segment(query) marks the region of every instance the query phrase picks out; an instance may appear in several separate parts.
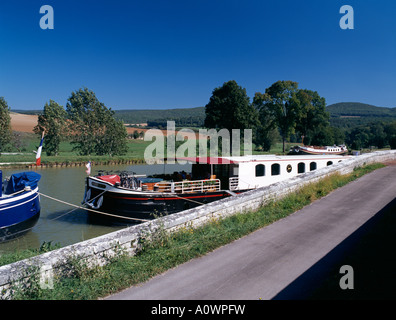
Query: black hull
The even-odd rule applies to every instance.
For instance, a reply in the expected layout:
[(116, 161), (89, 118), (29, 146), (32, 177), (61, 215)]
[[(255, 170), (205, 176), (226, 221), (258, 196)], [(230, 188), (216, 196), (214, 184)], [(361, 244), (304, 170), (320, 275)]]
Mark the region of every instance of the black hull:
[(117, 223), (122, 223), (133, 224), (148, 220), (154, 219), (158, 217), (171, 214), (199, 206), (231, 196), (227, 191), (220, 191), (212, 192), (174, 195), (161, 193), (157, 194), (152, 194), (136, 193), (130, 195), (107, 191), (104, 195), (102, 190), (91, 188), (91, 199), (103, 194), (103, 201), (101, 206), (98, 211), (110, 214), (112, 216), (89, 211), (92, 218), (101, 221), (111, 221)]
[(24, 235), (25, 234), (33, 228), (36, 224), (40, 216), (40, 211), (38, 211), (35, 215), (24, 221), (8, 226), (0, 228), (0, 243), (12, 240)]

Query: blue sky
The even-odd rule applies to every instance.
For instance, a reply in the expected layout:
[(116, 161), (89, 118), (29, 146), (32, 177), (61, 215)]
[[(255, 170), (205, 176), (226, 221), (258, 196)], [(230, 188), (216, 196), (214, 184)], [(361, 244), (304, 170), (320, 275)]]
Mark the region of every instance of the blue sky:
[[(368, 103), (379, 106), (396, 107), (396, 2), (379, 0), (354, 1), (322, 0), (287, 1), (265, 0), (256, 1), (244, 0), (129, 0), (96, 1), (89, 0), (0, 0), (0, 96), (4, 96), (11, 109), (41, 109), (50, 98), (64, 106), (71, 92), (83, 87), (93, 90), (101, 101), (113, 109), (155, 109), (205, 106), (213, 90), (229, 80), (235, 80), (246, 89), (250, 99), (257, 92), (262, 92), (277, 80), (292, 80), (299, 83), (299, 87), (316, 91), (326, 99), (327, 104), (347, 101)], [(338, 24), (342, 16), (339, 12), (341, 5), (350, 4), (354, 10), (354, 30), (342, 30)], [(51, 5), (54, 10), (54, 30), (42, 30), (38, 24), (42, 16), (39, 12), (41, 5)]]

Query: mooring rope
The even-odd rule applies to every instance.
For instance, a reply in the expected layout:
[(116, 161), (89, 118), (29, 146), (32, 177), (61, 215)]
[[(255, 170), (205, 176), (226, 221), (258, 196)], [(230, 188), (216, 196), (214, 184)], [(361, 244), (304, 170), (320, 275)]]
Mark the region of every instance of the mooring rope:
[(39, 193), (40, 195), (52, 200), (77, 208), (89, 211), (96, 213), (113, 217), (131, 220), (146, 222), (151, 220), (146, 219), (142, 219), (129, 217), (121, 216), (108, 213), (95, 210), (80, 206), (69, 203), (44, 194), (40, 192)]
[[(105, 215), (118, 218), (138, 221), (145, 222), (150, 221), (152, 220), (128, 217), (116, 215), (91, 209), (73, 204), (47, 195), (40, 192), (38, 192), (39, 195), (47, 198), (51, 200), (55, 201), (71, 206), (75, 208), (51, 220), (56, 220), (63, 216), (64, 216), (78, 209), (81, 209), (93, 212), (99, 214)], [(171, 195), (181, 199), (195, 203), (199, 205), (203, 205), (205, 203), (185, 198), (179, 196), (175, 194)], [(22, 230), (19, 231), (14, 234), (13, 235), (25, 232), (29, 230), (34, 228), (35, 227), (31, 227), (26, 229)], [(105, 191), (98, 195), (92, 199), (90, 200), (93, 200), (99, 197), (107, 191), (105, 189)], [(165, 197), (170, 195), (161, 192), (161, 195)]]
[[(152, 220), (135, 218), (120, 216), (108, 213), (98, 211), (84, 207), (75, 205), (55, 198), (47, 195), (40, 192), (37, 192), (39, 195), (47, 198), (70, 206), (75, 207), (75, 209), (73, 209), (55, 218), (50, 220), (51, 221), (58, 219), (61, 217), (71, 213), (72, 212), (78, 209), (81, 209), (94, 212), (96, 213), (114, 217), (119, 218), (138, 221), (145, 222), (150, 221)], [(25, 230), (20, 230), (12, 234), (12, 236), (16, 236), (17, 234), (21, 234), (26, 232), (34, 228), (36, 226), (34, 226), (24, 229)], [(4, 237), (5, 239), (7, 236), (11, 236), (11, 234), (5, 234)], [(94, 199), (101, 195), (102, 194), (97, 195)]]

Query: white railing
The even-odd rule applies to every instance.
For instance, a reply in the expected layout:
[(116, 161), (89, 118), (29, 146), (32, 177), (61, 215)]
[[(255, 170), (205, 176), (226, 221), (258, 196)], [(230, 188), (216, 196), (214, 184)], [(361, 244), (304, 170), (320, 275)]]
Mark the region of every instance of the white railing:
[(159, 182), (154, 185), (154, 191), (165, 192), (188, 193), (197, 192), (210, 192), (219, 191), (221, 188), (221, 184), (219, 179), (209, 179), (207, 180), (197, 180), (189, 181), (189, 180), (178, 182)]
[(234, 190), (240, 189), (239, 188), (239, 178), (237, 177), (232, 177), (230, 178), (229, 179), (229, 187), (231, 191)]

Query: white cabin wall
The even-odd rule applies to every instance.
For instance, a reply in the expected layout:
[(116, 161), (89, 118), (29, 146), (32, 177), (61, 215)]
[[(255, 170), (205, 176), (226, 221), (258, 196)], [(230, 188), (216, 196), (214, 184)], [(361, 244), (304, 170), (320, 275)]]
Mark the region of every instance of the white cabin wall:
[[(327, 166), (328, 161), (332, 161), (333, 165), (341, 161), (348, 159), (348, 157), (341, 158), (314, 156), (306, 159), (298, 158), (300, 159), (279, 159), (248, 162), (241, 162), (239, 165), (239, 189), (245, 189), (258, 188), (282, 181), (296, 176), (303, 173), (298, 173), (298, 163), (305, 163), (305, 173), (310, 171), (310, 162), (316, 162), (316, 170), (320, 169)], [(261, 164), (265, 165), (265, 176), (256, 177), (256, 165)], [(271, 175), (271, 166), (274, 164), (280, 164), (280, 175)], [(290, 164), (292, 168), (291, 172), (287, 172), (287, 167)]]

